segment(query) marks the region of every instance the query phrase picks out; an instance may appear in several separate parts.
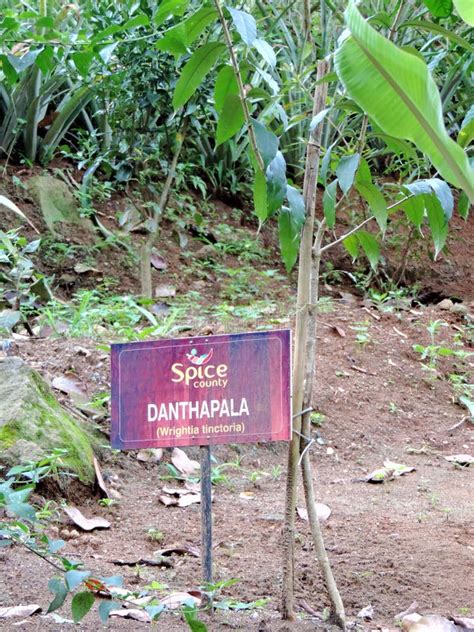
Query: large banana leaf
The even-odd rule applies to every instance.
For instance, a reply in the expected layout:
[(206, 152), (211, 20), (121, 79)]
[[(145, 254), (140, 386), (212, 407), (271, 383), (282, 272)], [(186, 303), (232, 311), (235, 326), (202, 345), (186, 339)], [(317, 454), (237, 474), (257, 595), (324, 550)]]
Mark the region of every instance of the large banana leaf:
[(450, 138), (444, 126), (440, 96), (426, 65), (419, 57), (402, 50), (374, 30), (363, 18), (351, 1), (345, 12), (345, 20), (350, 33), (344, 38), (336, 52), (335, 62), (338, 75), (351, 97), (355, 100), (386, 134), (411, 141), (426, 155), (445, 180), (465, 191), (474, 202), (474, 173), (471, 169), (466, 155), (460, 146)]
[(463, 20), (471, 26), (474, 26), (474, 5), (472, 0), (454, 0), (454, 4), (459, 14)]

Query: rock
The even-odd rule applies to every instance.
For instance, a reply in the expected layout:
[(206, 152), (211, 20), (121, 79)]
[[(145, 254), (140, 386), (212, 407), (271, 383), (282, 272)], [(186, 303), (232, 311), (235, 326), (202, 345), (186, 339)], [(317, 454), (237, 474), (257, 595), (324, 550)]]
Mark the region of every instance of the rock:
[(461, 303), (454, 303), (450, 309), (451, 313), (467, 314), (469, 310), (468, 311), (468, 307), (465, 304)]
[[(66, 224), (80, 225), (85, 229), (93, 233), (94, 229), (92, 223), (80, 216), (77, 202), (68, 186), (61, 180), (49, 175), (31, 177), (27, 182), (28, 191), (40, 208), (45, 222), (49, 230), (54, 234), (60, 233), (66, 236), (70, 236), (70, 231)], [(59, 228), (56, 224), (60, 224)]]
[(211, 245), (205, 245), (194, 253), (194, 258), (200, 260), (205, 260), (209, 259), (212, 260), (216, 259), (218, 253), (215, 248)]
[(69, 450), (62, 459), (65, 469), (74, 474), (85, 484), (92, 484), (95, 480), (93, 461), (93, 445), (98, 441), (93, 433), (73, 418), (63, 409), (42, 377), (18, 357), (8, 357), (0, 360), (0, 462), (11, 467), (27, 460), (39, 460), (56, 448)]
[(437, 304), (437, 308), (441, 310), (447, 311), (452, 310), (454, 304), (452, 300), (446, 298), (441, 301)]

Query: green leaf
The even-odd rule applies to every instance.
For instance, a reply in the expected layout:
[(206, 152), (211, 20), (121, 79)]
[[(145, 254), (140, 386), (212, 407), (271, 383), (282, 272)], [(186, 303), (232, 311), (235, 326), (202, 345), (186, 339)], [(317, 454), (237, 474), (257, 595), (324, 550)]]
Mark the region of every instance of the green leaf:
[(332, 229), (335, 225), (336, 215), (335, 210), (336, 204), (337, 178), (330, 183), (330, 184), (326, 186), (323, 196), (323, 206), (324, 214), (328, 228)]
[(271, 45), (262, 39), (255, 39), (253, 43), (253, 47), (257, 50), (266, 63), (272, 68), (274, 68), (277, 62), (276, 55)]
[(324, 119), (326, 115), (330, 112), (332, 108), (326, 108), (321, 111), (315, 116), (312, 119), (310, 124), (309, 131), (314, 131), (314, 130)]
[(165, 51), (177, 56), (186, 54), (187, 50), (187, 36), (184, 24), (180, 24), (173, 27), (166, 32), (160, 40), (156, 43), (155, 47), (159, 50)]
[(265, 174), (255, 165), (255, 171), (253, 191), (254, 210), (256, 215), (260, 222), (264, 222), (268, 217), (267, 188)]
[(7, 504), (7, 509), (21, 519), (26, 520), (35, 521), (36, 517), (36, 513), (34, 509), (30, 504), (21, 502), (17, 502), (15, 503)]
[(36, 59), (35, 63), (41, 71), (43, 75), (47, 75), (49, 71), (53, 68), (54, 54), (53, 48), (50, 46), (46, 46), (39, 54)]
[(90, 575), (90, 571), (70, 570), (66, 572), (65, 577), (66, 584), (69, 590), (69, 591), (73, 591), (78, 586), (86, 580)]
[(424, 63), (416, 57), (401, 50), (367, 24), (351, 1), (345, 12), (345, 19), (351, 34), (342, 41), (336, 53), (335, 60), (338, 74), (350, 96), (355, 100), (386, 134), (411, 141), (426, 154), (443, 178), (465, 191), (474, 200), (474, 178), (466, 156), (461, 147), (450, 138), (443, 124), (441, 100), (434, 81)]
[(145, 610), (149, 615), (152, 621), (156, 621), (159, 617), (161, 614), (166, 608), (164, 605), (151, 605), (145, 607)]
[(458, 203), (458, 210), (460, 217), (464, 219), (465, 220), (467, 220), (469, 213), (470, 205), (469, 200), (467, 196), (464, 192), (462, 192), (459, 198)]
[(454, 201), (450, 187), (442, 180), (435, 178), (419, 180), (409, 184), (405, 185), (405, 189), (414, 195), (430, 196), (433, 194), (437, 197), (443, 209), (446, 219), (449, 220), (452, 216), (454, 205)]
[(383, 195), (375, 185), (369, 182), (356, 182), (355, 188), (358, 192), (367, 203), (371, 211), (375, 217), (378, 224), (383, 233), (385, 233), (387, 224), (388, 213), (387, 208), (387, 204)]
[(86, 591), (75, 594), (72, 600), (71, 605), (72, 614), (74, 622), (77, 623), (89, 612), (93, 605), (95, 601), (94, 595), (87, 591)]
[(331, 158), (332, 150), (336, 143), (334, 143), (328, 147), (324, 156), (321, 162), (321, 167), (319, 177), (322, 184), (326, 184)]
[(65, 546), (65, 544), (64, 540), (59, 539), (57, 540), (49, 540), (48, 543), (48, 548), (49, 552), (53, 554)]
[(471, 26), (474, 26), (474, 8), (471, 0), (453, 0), (455, 6), (457, 11), (460, 16), (465, 22)]
[(436, 23), (423, 20), (411, 20), (404, 22), (399, 26), (399, 30), (407, 28), (413, 28), (434, 33), (441, 35), (452, 42), (471, 52), (474, 52), (474, 47), (465, 39), (460, 36), (456, 33), (447, 29)]
[(217, 16), (216, 11), (210, 7), (202, 7), (183, 22), (167, 30), (162, 39), (157, 42), (156, 48), (160, 50), (166, 51), (178, 56), (186, 53), (189, 46), (202, 34), (205, 29)]
[(461, 125), (461, 128), (458, 137), (458, 142), (461, 147), (467, 147), (471, 143), (474, 138), (474, 103), (470, 108), (465, 117)]
[(305, 221), (305, 204), (303, 196), (299, 190), (287, 184), (286, 195), (293, 223), (298, 230), (301, 229)]
[(94, 51), (90, 50), (84, 50), (86, 51), (76, 52), (71, 55), (71, 56), (76, 67), (78, 71), (84, 78), (88, 76), (89, 69), (93, 59), (95, 55)]
[(363, 250), (369, 261), (372, 268), (376, 270), (378, 262), (380, 258), (380, 247), (376, 239), (372, 234), (362, 230), (361, 230), (356, 233), (356, 236)]
[(157, 11), (153, 18), (153, 22), (158, 26), (164, 23), (169, 17), (179, 15), (183, 15), (188, 5), (189, 0), (165, 0), (159, 4)]
[(48, 581), (48, 589), (55, 595), (48, 607), (47, 612), (48, 613), (52, 612), (62, 606), (68, 594), (68, 590), (65, 584), (58, 578), (54, 578)]
[(148, 16), (144, 14), (140, 14), (135, 16), (127, 21), (123, 26), (123, 30), (128, 30), (142, 26), (148, 26), (150, 22)]
[(346, 195), (352, 186), (359, 163), (360, 158), (360, 154), (356, 153), (355, 154), (344, 156), (340, 160), (336, 169), (336, 173), (340, 187), (344, 195)]
[(228, 6), (226, 7), (230, 14), (235, 27), (245, 44), (252, 46), (256, 40), (257, 34), (257, 27), (255, 19), (249, 14), (243, 11)]
[(198, 48), (193, 54), (182, 70), (181, 75), (176, 85), (173, 97), (173, 106), (175, 110), (184, 105), (193, 95), (226, 47), (224, 43), (213, 41), (215, 42), (209, 42)]
[(18, 74), (14, 67), (10, 62), (6, 55), (0, 55), (0, 66), (6, 78), (10, 85), (13, 85), (17, 80)]
[(450, 16), (452, 12), (453, 8), (452, 0), (423, 0), (424, 4), (429, 10), (433, 16), (440, 18), (446, 18)]
[(287, 272), (290, 272), (295, 264), (297, 259), (299, 249), (300, 237), (300, 232), (296, 227), (292, 219), (292, 215), (289, 209), (283, 206), (279, 214), (279, 237), (281, 256), (285, 265)]
[(245, 119), (240, 97), (234, 94), (228, 94), (224, 102), (223, 108), (219, 115), (216, 133), (216, 147), (218, 146), (236, 134), (241, 129)]
[(187, 44), (190, 45), (202, 34), (209, 24), (213, 22), (217, 17), (217, 13), (215, 9), (210, 7), (202, 7), (184, 21), (187, 37)]
[(94, 94), (92, 90), (87, 84), (72, 92), (61, 110), (60, 114), (55, 119), (48, 131), (43, 141), (41, 152), (43, 157), (49, 153), (53, 152), (62, 139), (72, 123), (75, 119), (86, 106), (92, 98)]
[(446, 242), (448, 231), (448, 223), (441, 205), (438, 199), (435, 195), (424, 195), (426, 209), (429, 223), (435, 248), (435, 252), (434, 259), (436, 260), (437, 256), (444, 246)]
[(217, 112), (220, 112), (223, 108), (226, 97), (230, 94), (238, 95), (238, 87), (233, 68), (229, 65), (224, 65), (219, 71), (216, 78), (214, 90), (214, 99)]
[(42, 16), (37, 20), (35, 24), (36, 28), (41, 29), (41, 28), (50, 29), (54, 29), (55, 25), (54, 20), (52, 17), (46, 16)]
[(270, 131), (261, 123), (259, 121), (253, 120), (252, 122), (255, 134), (257, 146), (263, 161), (265, 167), (267, 167), (275, 157), (278, 151), (279, 141), (278, 137)]
[(118, 609), (122, 608), (120, 602), (108, 601), (101, 601), (98, 608), (98, 612), (101, 620), (104, 624), (108, 622), (109, 615), (112, 610)]
[(402, 207), (409, 220), (410, 220), (419, 230), (423, 222), (425, 211), (425, 207), (424, 203), (423, 196), (418, 196), (407, 199), (403, 204)]
[(349, 254), (354, 260), (358, 257), (359, 251), (359, 242), (357, 237), (354, 233), (342, 241), (343, 245)]
[(197, 612), (196, 608), (193, 608), (188, 606), (188, 607), (183, 608), (183, 613), (187, 624), (191, 632), (207, 632), (207, 626), (197, 618)]
[(276, 211), (281, 208), (286, 196), (287, 191), (286, 168), (285, 160), (281, 152), (279, 150), (266, 170), (267, 192), (268, 216), (272, 215)]

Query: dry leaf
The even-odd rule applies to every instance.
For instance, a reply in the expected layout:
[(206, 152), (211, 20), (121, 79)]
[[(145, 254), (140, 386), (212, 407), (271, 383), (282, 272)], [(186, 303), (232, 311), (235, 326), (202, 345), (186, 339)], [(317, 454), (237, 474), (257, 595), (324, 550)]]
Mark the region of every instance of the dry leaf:
[(474, 618), (470, 618), (455, 616), (453, 616), (449, 618), (451, 618), (455, 624), (463, 628), (474, 630)]
[(61, 391), (70, 396), (73, 393), (84, 397), (88, 399), (87, 396), (80, 383), (75, 377), (70, 377), (66, 376), (60, 376), (53, 379), (52, 384), (53, 388)]
[(96, 457), (94, 455), (93, 459), (93, 463), (96, 476), (97, 483), (103, 495), (107, 498), (109, 498), (109, 493), (104, 481), (100, 467)]
[(178, 505), (178, 499), (177, 497), (173, 497), (163, 494), (162, 493), (159, 497), (159, 501), (166, 506)]
[(200, 483), (196, 483), (188, 481), (186, 481), (185, 484), (185, 488), (191, 492), (196, 493), (200, 493)]
[(239, 497), (243, 499), (250, 500), (255, 499), (255, 493), (251, 492), (241, 492), (239, 495)]
[(180, 497), (177, 503), (179, 507), (183, 508), (189, 506), (193, 504), (200, 503), (201, 501), (201, 494), (196, 494), (190, 493), (188, 494)]
[(199, 548), (192, 546), (184, 546), (180, 547), (179, 546), (175, 547), (171, 547), (157, 551), (155, 554), (158, 556), (169, 556), (173, 554), (184, 555), (188, 555), (199, 558), (200, 556), (200, 552)]
[(467, 454), (459, 454), (455, 455), (444, 457), (448, 462), (451, 462), (461, 466), (466, 467), (473, 463), (474, 463), (474, 456)]
[(136, 456), (137, 460), (142, 462), (149, 463), (158, 463), (161, 459), (164, 451), (160, 448), (149, 448), (147, 449), (143, 449), (139, 450)]
[(170, 610), (173, 610), (179, 608), (184, 604), (189, 604), (192, 606), (200, 607), (201, 603), (201, 599), (194, 595), (188, 592), (176, 592), (159, 601), (159, 604)]
[(162, 256), (157, 253), (152, 253), (150, 260), (151, 264), (155, 269), (160, 270), (164, 270), (167, 268), (167, 264), (165, 260)]
[(370, 603), (369, 605), (360, 610), (358, 614), (356, 615), (358, 618), (362, 618), (368, 620), (372, 620), (373, 618), (374, 613), (374, 609), (372, 605)]
[(74, 267), (74, 271), (78, 274), (85, 274), (83, 273), (94, 272), (99, 273), (101, 272), (97, 269), (87, 264), (83, 263), (77, 263)]
[[(326, 505), (322, 503), (316, 503), (316, 510), (319, 521), (323, 522), (327, 520), (331, 514), (331, 509)], [(297, 507), (297, 511), (299, 518), (305, 521), (308, 521), (308, 513), (306, 508), (302, 507)]]
[(186, 488), (177, 488), (169, 486), (165, 486), (162, 488), (162, 492), (169, 495), (174, 496), (180, 497), (180, 496), (192, 493), (195, 493), (190, 490)]
[(121, 610), (112, 610), (109, 615), (109, 617), (118, 617), (131, 619), (147, 623), (151, 623), (151, 617), (146, 611), (137, 609), (123, 609)]
[(388, 480), (392, 480), (405, 474), (415, 471), (415, 468), (393, 462), (386, 460), (388, 461), (384, 461), (384, 467), (375, 470), (364, 479), (362, 479), (369, 483), (382, 483)]
[(156, 567), (160, 566), (168, 568), (173, 568), (174, 564), (173, 560), (165, 557), (161, 557), (157, 559), (138, 558), (131, 560), (126, 560), (118, 559), (112, 560), (112, 564), (120, 566), (131, 566), (144, 565)]
[(335, 331), (339, 336), (344, 338), (346, 335), (345, 331), (343, 328), (336, 325), (332, 325), (331, 328), (331, 329)]
[(405, 632), (458, 632), (457, 628), (452, 622), (445, 618), (438, 615), (429, 615), (421, 616), (414, 613), (403, 618), (402, 623), (402, 627)]
[(18, 617), (27, 617), (39, 612), (42, 610), (41, 606), (37, 604), (33, 604), (22, 606), (23, 605), (1, 608), (0, 609), (0, 619), (6, 619)]
[(64, 511), (75, 524), (80, 528), (85, 531), (90, 531), (96, 529), (108, 529), (112, 525), (108, 521), (101, 517), (87, 518), (76, 508), (72, 507), (64, 507)]
[(403, 618), (416, 612), (419, 606), (417, 601), (413, 601), (405, 610), (401, 612), (394, 616), (394, 620), (397, 621), (401, 621)]
[(184, 451), (179, 448), (174, 448), (172, 454), (171, 459), (172, 463), (176, 468), (179, 472), (187, 476), (194, 474), (200, 469), (200, 465), (197, 461), (190, 459)]
[(161, 284), (157, 286), (156, 286), (154, 294), (156, 298), (170, 298), (175, 297), (176, 293), (176, 288), (173, 286), (165, 284)]

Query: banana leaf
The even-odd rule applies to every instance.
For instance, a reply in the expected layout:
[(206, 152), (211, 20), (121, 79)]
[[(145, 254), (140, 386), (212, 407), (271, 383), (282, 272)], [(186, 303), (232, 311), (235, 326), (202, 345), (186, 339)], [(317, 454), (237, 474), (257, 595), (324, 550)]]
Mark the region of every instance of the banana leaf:
[(470, 167), (467, 156), (460, 146), (449, 137), (443, 122), (441, 100), (434, 81), (423, 61), (416, 56), (402, 50), (374, 30), (363, 18), (351, 1), (344, 15), (349, 32), (343, 37), (335, 56), (336, 70), (348, 93), (355, 100), (386, 134), (411, 141), (425, 154), (444, 179), (465, 192), (474, 202), (474, 173)]

